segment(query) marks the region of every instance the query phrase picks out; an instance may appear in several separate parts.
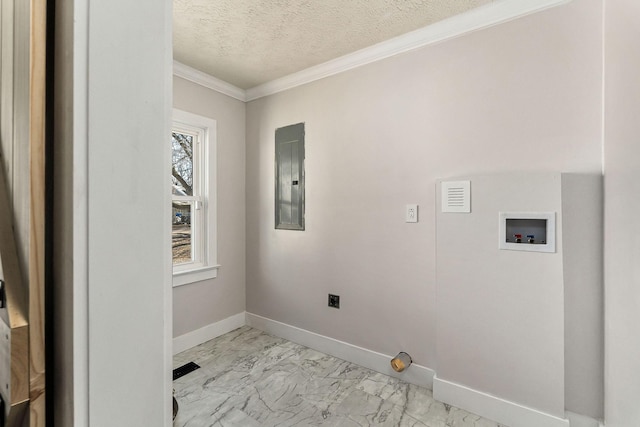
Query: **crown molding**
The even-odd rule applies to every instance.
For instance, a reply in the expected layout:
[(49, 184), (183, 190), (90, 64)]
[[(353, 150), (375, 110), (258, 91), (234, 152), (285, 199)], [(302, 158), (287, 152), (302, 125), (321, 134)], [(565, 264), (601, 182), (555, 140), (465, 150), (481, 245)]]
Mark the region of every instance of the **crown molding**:
[(504, 0), (490, 3), (467, 12), (388, 40), (341, 57), (246, 90), (246, 101), (254, 100), (346, 71), (415, 49), (463, 35), (475, 31), (493, 26), (563, 4), (568, 3), (573, 0)]
[(241, 101), (246, 102), (246, 91), (231, 84), (174, 60), (173, 63), (173, 75), (190, 81)]
[(188, 80), (245, 102), (251, 101), (334, 75), (396, 55), (429, 45), (457, 37), (468, 33), (500, 24), (531, 14), (568, 3), (573, 0), (498, 0), (467, 12), (435, 23), (422, 28), (357, 51), (335, 59), (245, 90), (174, 60), (174, 75)]

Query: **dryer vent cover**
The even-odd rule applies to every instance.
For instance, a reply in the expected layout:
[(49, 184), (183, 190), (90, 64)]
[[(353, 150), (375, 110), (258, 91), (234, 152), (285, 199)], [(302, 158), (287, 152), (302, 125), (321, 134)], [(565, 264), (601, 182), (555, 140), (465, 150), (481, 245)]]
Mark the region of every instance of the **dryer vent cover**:
[(442, 201), (441, 206), (442, 212), (457, 213), (471, 213), (470, 196), (470, 181), (442, 181), (441, 186)]

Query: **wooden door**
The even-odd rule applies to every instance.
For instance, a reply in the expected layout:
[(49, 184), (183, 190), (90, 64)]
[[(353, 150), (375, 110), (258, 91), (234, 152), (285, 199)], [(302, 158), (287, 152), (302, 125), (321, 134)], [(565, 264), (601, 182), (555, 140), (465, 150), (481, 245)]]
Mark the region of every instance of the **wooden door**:
[(5, 406), (1, 419), (7, 427), (45, 426), (45, 341), (44, 337), (45, 215), (45, 132), (47, 0), (3, 0), (0, 4), (0, 154), (2, 162), (0, 184), (0, 261), (5, 303), (0, 310), (0, 321), (4, 339), (0, 341), (0, 365), (10, 367), (9, 371), (3, 369), (0, 376)]

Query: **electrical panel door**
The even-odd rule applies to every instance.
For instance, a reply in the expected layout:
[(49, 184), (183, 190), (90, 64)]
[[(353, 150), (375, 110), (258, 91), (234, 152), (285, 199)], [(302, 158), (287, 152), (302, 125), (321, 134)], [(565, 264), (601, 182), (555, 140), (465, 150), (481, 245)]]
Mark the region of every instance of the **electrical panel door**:
[(304, 230), (304, 122), (276, 129), (275, 137), (275, 225), (276, 229)]

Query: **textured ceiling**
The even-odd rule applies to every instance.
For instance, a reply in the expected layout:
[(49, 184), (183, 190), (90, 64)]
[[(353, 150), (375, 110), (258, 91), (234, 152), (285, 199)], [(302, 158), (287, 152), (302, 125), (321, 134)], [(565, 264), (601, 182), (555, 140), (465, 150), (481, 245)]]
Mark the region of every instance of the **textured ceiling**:
[(174, 59), (243, 89), (247, 89), (353, 52), (488, 3), (495, 0), (174, 0), (174, 26), (173, 31)]

